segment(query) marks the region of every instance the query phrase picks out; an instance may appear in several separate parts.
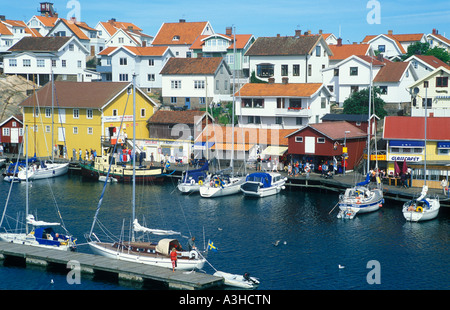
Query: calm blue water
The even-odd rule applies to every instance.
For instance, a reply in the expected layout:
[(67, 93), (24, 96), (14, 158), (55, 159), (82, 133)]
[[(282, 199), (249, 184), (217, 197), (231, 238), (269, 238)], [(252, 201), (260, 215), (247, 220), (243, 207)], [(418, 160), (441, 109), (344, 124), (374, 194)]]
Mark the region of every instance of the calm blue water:
[[(260, 199), (250, 199), (239, 195), (210, 200), (202, 198), (197, 194), (182, 196), (175, 188), (175, 181), (160, 185), (136, 187), (137, 215), (141, 224), (145, 221), (148, 227), (178, 230), (186, 236), (195, 235), (199, 246), (203, 249), (203, 230), (219, 249), (219, 253), (209, 253), (208, 260), (217, 270), (240, 274), (247, 272), (261, 279), (260, 289), (272, 290), (303, 289), (450, 289), (450, 252), (449, 248), (450, 210), (442, 207), (438, 218), (429, 222), (417, 223), (406, 223), (401, 213), (401, 205), (389, 202), (378, 212), (358, 216), (353, 220), (341, 220), (336, 218), (337, 210), (328, 214), (337, 201), (337, 194), (333, 193), (286, 190), (279, 195)], [(102, 188), (102, 183), (83, 182), (79, 176), (66, 176), (55, 179), (35, 181), (30, 189), (30, 210), (40, 218), (49, 221), (56, 220), (55, 209), (51, 188), (68, 229), (81, 243), (85, 242), (83, 234), (89, 231)], [(63, 272), (45, 272), (42, 268), (5, 265), (0, 262), (0, 289), (54, 290), (61, 289), (101, 289), (134, 289), (134, 287), (121, 285), (100, 279), (83, 277), (80, 285), (69, 285)], [(118, 235), (121, 230), (123, 218), (128, 228), (131, 211), (131, 185), (113, 184), (108, 187), (99, 216), (103, 224)], [(24, 208), (25, 184), (15, 184), (7, 213), (13, 217)], [(367, 263), (373, 259), (380, 263), (380, 284), (368, 285), (366, 277), (373, 268), (367, 269)], [(0, 181), (0, 210), (3, 210), (10, 184)], [(88, 246), (82, 245), (77, 249), (81, 252), (90, 252)], [(213, 269), (205, 264), (207, 273), (213, 273)], [(187, 238), (180, 238), (183, 245), (187, 244)], [(339, 269), (337, 265), (344, 265), (345, 269)], [(272, 244), (280, 240), (278, 247)]]

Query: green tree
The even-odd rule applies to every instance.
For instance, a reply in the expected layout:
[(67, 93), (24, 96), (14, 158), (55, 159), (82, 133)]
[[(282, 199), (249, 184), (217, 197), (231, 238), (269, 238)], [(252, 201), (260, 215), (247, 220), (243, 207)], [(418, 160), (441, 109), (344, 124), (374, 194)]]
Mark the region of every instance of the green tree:
[[(352, 95), (344, 101), (343, 106), (343, 114), (364, 114), (368, 115), (369, 111), (369, 88), (365, 88), (357, 92), (352, 93)], [(384, 108), (385, 102), (380, 97), (381, 92), (379, 87), (374, 87), (372, 94), (372, 104), (375, 103), (375, 112), (373, 109), (373, 104), (371, 110), (372, 114), (376, 114), (382, 120), (387, 114)]]
[(407, 50), (407, 54), (403, 55), (401, 59), (405, 60), (413, 55), (429, 55), (434, 56), (439, 59), (446, 63), (450, 63), (450, 55), (445, 49), (437, 47), (430, 49), (430, 47), (429, 43), (415, 42), (409, 46)]
[(437, 47), (435, 47), (433, 48), (428, 50), (425, 55), (430, 55), (434, 56), (444, 62), (448, 64), (450, 61), (450, 55), (445, 49)]

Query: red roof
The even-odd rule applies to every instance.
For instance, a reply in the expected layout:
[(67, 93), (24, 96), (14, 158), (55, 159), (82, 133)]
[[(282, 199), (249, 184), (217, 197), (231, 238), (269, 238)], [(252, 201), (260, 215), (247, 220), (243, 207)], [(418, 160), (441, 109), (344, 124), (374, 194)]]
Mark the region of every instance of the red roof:
[[(387, 116), (384, 121), (384, 126), (383, 139), (390, 140), (424, 140), (425, 117), (419, 117), (393, 116)], [(450, 140), (450, 117), (427, 117), (427, 140), (444, 141)]]
[(309, 125), (298, 130), (288, 135), (288, 137), (302, 131), (307, 128), (311, 128), (332, 140), (340, 140), (345, 138), (348, 139), (362, 138), (367, 137), (367, 134), (363, 131), (350, 123), (346, 121), (338, 121), (334, 122), (328, 122), (309, 124)]

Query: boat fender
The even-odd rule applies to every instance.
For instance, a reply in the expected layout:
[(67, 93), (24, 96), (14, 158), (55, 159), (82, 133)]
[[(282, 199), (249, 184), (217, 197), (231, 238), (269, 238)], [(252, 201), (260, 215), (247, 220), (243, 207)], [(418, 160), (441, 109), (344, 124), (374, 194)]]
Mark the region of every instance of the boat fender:
[(189, 252), (189, 258), (191, 259), (195, 258), (193, 259), (198, 259), (198, 253), (195, 251), (193, 250)]
[(423, 208), (419, 206), (416, 208), (416, 212), (421, 212), (422, 213), (423, 212)]
[(203, 181), (201, 180), (199, 180), (198, 183), (201, 187), (203, 185)]
[(193, 178), (190, 182), (191, 185), (194, 185), (195, 184), (195, 180)]

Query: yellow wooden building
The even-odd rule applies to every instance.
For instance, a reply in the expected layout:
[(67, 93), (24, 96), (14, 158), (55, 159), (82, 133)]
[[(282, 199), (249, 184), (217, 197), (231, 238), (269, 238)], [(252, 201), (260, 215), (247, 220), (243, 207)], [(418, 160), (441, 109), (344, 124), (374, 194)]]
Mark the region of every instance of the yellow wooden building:
[[(133, 139), (133, 88), (131, 83), (125, 82), (93, 82), (89, 83), (77, 82), (63, 82), (55, 81), (52, 94), (52, 82), (48, 83), (20, 104), (23, 109), (23, 116), (24, 128), (27, 124), (29, 129), (28, 148), (29, 156), (46, 157), (52, 157), (52, 152), (56, 153), (56, 157), (71, 159), (75, 155), (79, 159), (79, 150), (82, 149), (82, 159), (86, 157), (86, 151), (96, 150), (97, 154), (101, 155), (102, 140), (108, 140), (113, 136), (117, 136), (123, 116), (122, 131), (128, 139)], [(157, 104), (143, 92), (136, 88), (136, 139), (148, 139), (149, 133), (146, 125), (148, 120), (153, 114)]]

